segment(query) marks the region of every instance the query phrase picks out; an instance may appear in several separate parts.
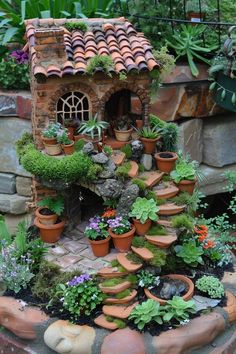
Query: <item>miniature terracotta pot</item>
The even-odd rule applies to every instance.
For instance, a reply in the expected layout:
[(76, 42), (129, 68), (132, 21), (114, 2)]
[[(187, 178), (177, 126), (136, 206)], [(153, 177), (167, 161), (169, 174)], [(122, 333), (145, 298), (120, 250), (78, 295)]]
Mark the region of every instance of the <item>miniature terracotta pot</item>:
[(62, 148), (65, 154), (65, 155), (69, 155), (73, 154), (74, 150), (74, 140), (72, 143), (68, 145), (63, 145), (62, 143)]
[(149, 219), (143, 224), (138, 220), (137, 219), (133, 219), (134, 224), (136, 231), (137, 234), (141, 236), (145, 235), (150, 228), (152, 223), (153, 222)]
[(144, 123), (145, 122), (141, 119), (137, 119), (136, 121), (136, 125), (137, 129), (141, 129), (143, 127)]
[(109, 252), (109, 242), (111, 238), (110, 235), (109, 237), (103, 240), (95, 241), (97, 240), (89, 240), (94, 256), (98, 257), (102, 257), (107, 255)]
[(186, 192), (190, 194), (191, 195), (192, 195), (196, 184), (196, 179), (191, 181), (189, 180), (184, 180), (180, 181), (177, 185), (180, 191), (182, 192)]
[[(182, 296), (183, 300), (187, 301), (191, 299), (193, 295), (194, 291), (194, 285), (192, 281), (187, 277), (183, 275), (177, 274), (172, 274), (162, 277), (164, 278), (168, 278), (176, 280), (179, 280), (187, 284), (188, 288), (188, 290), (184, 296)], [(167, 302), (168, 301), (157, 297), (151, 293), (148, 289), (145, 288), (144, 291), (146, 296), (150, 299), (152, 299), (160, 303), (160, 305), (165, 305)]]
[(157, 169), (163, 172), (168, 173), (169, 173), (174, 169), (176, 161), (178, 158), (177, 154), (173, 152), (159, 152), (161, 153), (157, 153), (154, 155), (156, 162)]
[(35, 216), (39, 219), (39, 222), (45, 225), (51, 225), (55, 224), (58, 216), (55, 214), (45, 215), (41, 214), (41, 211), (44, 209), (48, 209), (44, 207), (39, 207), (41, 208), (37, 208), (35, 212)]
[(60, 237), (65, 225), (65, 221), (63, 220), (60, 222), (53, 225), (45, 225), (41, 223), (40, 222), (38, 218), (36, 217), (34, 220), (34, 225), (38, 227), (40, 230), (40, 236), (43, 242), (49, 243), (53, 243), (57, 242), (60, 238)]
[(75, 128), (70, 126), (71, 127), (67, 127), (68, 133), (68, 138), (71, 140), (73, 140), (74, 136)]
[(41, 137), (43, 144), (52, 145), (53, 145), (57, 144), (57, 140), (56, 136), (55, 138), (48, 138), (41, 136)]
[(62, 151), (61, 146), (60, 144), (50, 145), (49, 145), (45, 143), (44, 144), (46, 153), (51, 156), (53, 156), (60, 155)]
[(135, 228), (132, 224), (132, 229), (126, 233), (121, 235), (116, 235), (118, 234), (113, 233), (111, 229), (108, 230), (110, 235), (112, 238), (114, 245), (117, 250), (121, 252), (125, 252), (129, 251), (131, 246), (133, 237), (135, 232)]
[(130, 140), (133, 129), (132, 128), (128, 130), (123, 130), (123, 131), (115, 129), (114, 130), (115, 135), (116, 139), (117, 140), (122, 142), (126, 142)]
[(144, 153), (147, 154), (152, 154), (155, 150), (156, 146), (156, 142), (160, 139), (159, 137), (155, 139), (148, 139), (143, 137), (139, 137), (139, 139), (142, 143), (144, 147)]

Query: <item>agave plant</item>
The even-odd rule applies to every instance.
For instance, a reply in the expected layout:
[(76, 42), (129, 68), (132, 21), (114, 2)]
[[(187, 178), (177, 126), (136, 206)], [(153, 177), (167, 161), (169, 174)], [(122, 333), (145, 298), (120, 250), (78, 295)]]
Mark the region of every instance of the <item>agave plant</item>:
[(82, 122), (78, 131), (78, 133), (90, 135), (93, 140), (96, 136), (98, 136), (99, 141), (101, 138), (103, 129), (106, 129), (109, 125), (109, 123), (105, 121), (98, 121), (97, 118), (97, 113), (94, 118), (90, 119), (87, 121)]

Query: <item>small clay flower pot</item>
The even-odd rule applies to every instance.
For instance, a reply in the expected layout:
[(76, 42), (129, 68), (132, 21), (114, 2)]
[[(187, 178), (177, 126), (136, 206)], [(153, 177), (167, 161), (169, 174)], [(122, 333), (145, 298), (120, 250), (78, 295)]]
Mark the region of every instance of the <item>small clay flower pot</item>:
[(143, 225), (139, 220), (135, 219), (133, 219), (134, 224), (136, 231), (137, 234), (141, 236), (145, 235), (147, 233), (151, 226), (152, 222), (149, 218)]
[(137, 119), (136, 121), (136, 125), (137, 129), (141, 129), (143, 127), (144, 123), (145, 122), (141, 119)]
[(115, 136), (117, 141), (126, 142), (128, 142), (130, 140), (133, 129), (132, 128), (128, 130), (120, 130), (114, 129)]
[(186, 192), (190, 194), (191, 195), (193, 194), (196, 183), (196, 179), (194, 180), (184, 180), (180, 181), (177, 185), (180, 191), (182, 192)]
[(45, 143), (44, 144), (46, 153), (51, 156), (53, 156), (60, 155), (62, 151), (61, 146), (60, 144), (54, 144), (56, 145), (49, 144), (49, 145)]
[(60, 238), (60, 237), (65, 225), (65, 221), (63, 219), (62, 221), (52, 225), (45, 225), (41, 223), (40, 222), (38, 218), (36, 217), (34, 220), (34, 225), (37, 226), (40, 230), (40, 236), (43, 242), (48, 243), (53, 243), (57, 242)]
[(156, 142), (161, 138), (158, 137), (154, 139), (148, 139), (143, 137), (139, 137), (139, 139), (142, 143), (144, 147), (144, 153), (147, 154), (152, 154), (155, 150), (156, 146)]
[(74, 136), (75, 128), (70, 126), (68, 128), (67, 126), (68, 134), (68, 138), (71, 140), (73, 140)]
[(117, 250), (121, 252), (125, 252), (129, 251), (131, 246), (133, 237), (135, 232), (135, 228), (136, 227), (132, 226), (132, 229), (126, 233), (121, 235), (116, 235), (118, 234), (113, 233), (111, 229), (108, 230), (110, 235), (112, 238), (114, 245)]
[(62, 148), (65, 154), (65, 155), (69, 155), (73, 154), (74, 150), (74, 140), (72, 143), (68, 145), (63, 145), (62, 143)]
[(45, 225), (51, 225), (55, 224), (58, 216), (55, 214), (45, 214), (45, 215), (41, 213), (44, 209), (48, 209), (44, 207), (39, 207), (41, 208), (37, 208), (35, 212), (35, 216), (39, 219), (39, 222)]
[(161, 171), (166, 173), (170, 173), (175, 167), (176, 159), (177, 161), (178, 157), (176, 153), (172, 152), (159, 152), (161, 153), (156, 153), (154, 157), (155, 157), (157, 169)]
[(48, 138), (41, 136), (41, 137), (43, 144), (52, 145), (53, 145), (57, 144), (57, 140), (56, 136), (55, 138)]
[(90, 240), (89, 238), (89, 242), (91, 246), (93, 254), (97, 257), (101, 257), (106, 256), (109, 252), (109, 242), (111, 238), (110, 236), (106, 238), (107, 239), (97, 241), (95, 240)]
[[(176, 280), (179, 280), (187, 284), (188, 288), (188, 290), (184, 296), (182, 296), (183, 300), (187, 301), (191, 299), (194, 293), (194, 285), (191, 279), (183, 275), (175, 274), (165, 275), (164, 277)], [(167, 300), (165, 300), (154, 295), (150, 292), (150, 290), (145, 288), (144, 291), (147, 298), (154, 300), (160, 303), (160, 305), (165, 305), (167, 302)]]

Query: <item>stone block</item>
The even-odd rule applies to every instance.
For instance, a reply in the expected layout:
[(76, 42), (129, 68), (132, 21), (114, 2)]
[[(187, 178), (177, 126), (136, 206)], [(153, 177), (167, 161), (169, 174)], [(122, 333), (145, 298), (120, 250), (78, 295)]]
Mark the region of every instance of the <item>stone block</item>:
[(18, 175), (25, 176), (30, 176), (30, 174), (22, 168), (19, 164), (17, 156), (16, 157), (15, 143), (21, 136), (24, 131), (31, 131), (31, 122), (28, 120), (16, 118), (12, 118), (6, 117), (8, 118), (0, 119), (0, 143), (1, 159), (0, 172), (14, 173)]
[(32, 181), (31, 178), (27, 177), (16, 176), (16, 190), (19, 195), (28, 197), (31, 196), (31, 185)]
[(235, 136), (236, 128), (236, 117), (235, 113), (233, 114), (229, 114), (221, 115), (217, 117), (211, 118), (204, 122), (203, 131), (203, 163), (212, 166), (217, 167), (221, 167), (235, 163), (236, 163), (236, 140)]
[(0, 93), (0, 116), (15, 116), (17, 115), (16, 110), (16, 97), (13, 95), (9, 95)]
[(17, 104), (17, 116), (21, 118), (30, 119), (31, 117), (32, 105), (32, 101), (30, 93), (26, 93), (28, 94), (22, 94), (17, 96), (16, 100)]
[(26, 197), (20, 196), (17, 194), (11, 194), (13, 195), (5, 194), (0, 194), (0, 212), (8, 213), (13, 214), (21, 214), (25, 213), (27, 209), (26, 204), (26, 203), (31, 199)]
[(179, 136), (178, 149), (182, 150), (184, 154), (184, 155), (189, 154), (191, 157), (191, 159), (198, 161), (200, 164), (202, 161), (203, 145), (202, 138), (202, 127), (203, 123), (201, 119), (193, 119), (179, 125)]
[(0, 193), (7, 194), (14, 194), (16, 191), (16, 177), (14, 174), (0, 173)]

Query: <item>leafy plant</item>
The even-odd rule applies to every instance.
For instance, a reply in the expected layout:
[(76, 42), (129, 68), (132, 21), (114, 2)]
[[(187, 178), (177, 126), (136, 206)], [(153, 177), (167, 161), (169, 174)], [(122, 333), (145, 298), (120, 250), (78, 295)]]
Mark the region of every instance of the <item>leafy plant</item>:
[(151, 289), (155, 286), (158, 286), (160, 282), (160, 280), (159, 276), (156, 276), (150, 272), (146, 270), (142, 270), (137, 276), (138, 280), (138, 285), (143, 288), (146, 288)]
[(203, 292), (208, 294), (211, 298), (215, 299), (216, 298), (222, 298), (224, 295), (224, 288), (222, 284), (219, 280), (219, 279), (213, 276), (208, 276), (204, 275), (196, 281), (196, 285), (197, 289)]
[(84, 22), (66, 22), (64, 25), (65, 28), (70, 31), (79, 30), (84, 33), (85, 32), (88, 30), (88, 25)]
[(65, 130), (62, 134), (58, 135), (57, 136), (57, 142), (64, 145), (69, 145), (73, 143), (73, 141), (69, 139), (68, 134)]
[(74, 145), (74, 149), (76, 152), (81, 151), (86, 143), (84, 139), (79, 139), (81, 140), (76, 141)]
[(97, 69), (102, 68), (105, 73), (110, 77), (112, 77), (111, 71), (114, 71), (114, 64), (110, 56), (106, 55), (96, 55), (90, 59), (86, 68), (86, 73), (89, 75), (93, 75), (96, 71)]
[(112, 219), (108, 219), (107, 222), (108, 226), (111, 228), (112, 232), (116, 234), (117, 235), (121, 235), (125, 233), (126, 233), (131, 230), (132, 226), (130, 222), (127, 218), (120, 216), (115, 217), (117, 218)]
[(0, 60), (0, 86), (5, 89), (28, 89), (29, 87), (29, 68), (28, 63), (17, 63), (15, 59), (14, 58), (9, 56), (6, 56)]
[(57, 138), (59, 133), (63, 134), (68, 129), (63, 128), (61, 124), (58, 122), (54, 123), (50, 123), (42, 132), (42, 136), (46, 138)]
[(181, 323), (189, 319), (189, 315), (192, 314), (196, 313), (196, 311), (195, 304), (193, 300), (186, 301), (181, 297), (175, 296), (171, 299), (173, 300), (168, 300), (166, 305), (162, 307), (165, 313), (163, 317), (164, 322), (168, 322), (173, 319), (174, 319)]
[(210, 66), (209, 60), (202, 56), (202, 53), (206, 54), (211, 52), (212, 50), (216, 49), (216, 46), (212, 46), (204, 47), (203, 39), (201, 37), (206, 29), (205, 25), (194, 25), (196, 26), (180, 24), (180, 31), (176, 30), (173, 35), (171, 40), (167, 40), (167, 45), (175, 50), (177, 55), (176, 60), (181, 57), (187, 57), (190, 69), (193, 76), (198, 77), (199, 73), (198, 69), (195, 63), (195, 60), (199, 60), (204, 62)]
[(186, 206), (186, 210), (190, 215), (194, 215), (194, 214), (198, 209), (200, 207), (205, 207), (205, 204), (202, 204), (201, 201), (204, 196), (204, 195), (197, 190), (194, 190), (193, 194), (191, 196), (189, 193), (185, 192), (183, 192), (178, 195), (172, 199), (175, 204), (180, 205), (184, 205)]
[(38, 202), (38, 206), (41, 207), (49, 209), (50, 212), (58, 215), (59, 216), (61, 215), (64, 210), (64, 198), (61, 196), (57, 196), (59, 197), (47, 197)]
[(177, 183), (178, 183), (183, 180), (195, 180), (195, 169), (193, 164), (183, 161), (184, 160), (179, 161), (177, 160), (175, 168), (175, 170), (171, 171), (171, 173), (170, 174), (172, 179)]
[(147, 127), (143, 127), (142, 129), (138, 131), (139, 137), (140, 137), (148, 139), (155, 139), (157, 138), (159, 134), (158, 133), (155, 129), (156, 128)]
[(183, 243), (183, 245), (177, 245), (174, 247), (177, 257), (180, 257), (183, 261), (183, 262), (192, 267), (196, 267), (200, 264), (203, 264), (203, 260), (201, 256), (202, 256), (204, 252), (202, 248), (196, 244), (195, 240), (190, 240), (188, 241)]
[(127, 144), (123, 146), (120, 150), (124, 153), (125, 153), (127, 159), (130, 159), (132, 156), (132, 149), (130, 144)]
[(153, 221), (157, 221), (158, 218), (157, 213), (159, 209), (154, 199), (149, 199), (138, 197), (132, 205), (131, 210), (129, 214), (129, 216), (135, 218), (141, 222), (143, 224), (149, 219)]
[(165, 151), (175, 152), (177, 148), (178, 137), (179, 133), (179, 129), (176, 123), (166, 123), (165, 125), (160, 132), (160, 134), (162, 138), (163, 146), (162, 145), (162, 150)]
[(150, 322), (155, 322), (159, 324), (163, 323), (162, 319), (163, 311), (162, 313), (162, 308), (159, 303), (151, 299), (148, 299), (148, 300), (137, 305), (132, 311), (129, 317), (129, 320), (133, 320), (139, 329), (139, 330), (143, 330), (146, 325), (152, 323)]
[(160, 118), (153, 114), (150, 114), (149, 116), (149, 120), (152, 127), (159, 131), (160, 131), (164, 128), (167, 123), (164, 121), (160, 119)]
[(194, 226), (192, 217), (191, 217), (187, 214), (180, 214), (182, 215), (178, 215), (172, 218), (171, 221), (173, 227), (179, 229), (183, 229), (187, 230), (191, 232), (193, 232)]
[(98, 115), (96, 114), (94, 118), (92, 118), (87, 121), (83, 121), (77, 133), (86, 134), (92, 137), (93, 140), (96, 137), (94, 136), (98, 136), (99, 141), (100, 140), (102, 136), (102, 132), (104, 128), (105, 130), (109, 125), (109, 123), (104, 121), (98, 121), (97, 118)]
[(102, 218), (99, 216), (94, 216), (94, 217), (89, 219), (89, 224), (86, 228), (84, 233), (86, 237), (87, 237), (92, 240), (96, 240), (96, 241), (105, 239), (110, 236), (109, 235), (107, 228), (108, 230), (108, 225), (106, 221)]
[(168, 234), (166, 228), (163, 226), (156, 224), (151, 227), (147, 233), (147, 235), (153, 236), (158, 235), (158, 236), (163, 235), (163, 236)]
[(127, 178), (129, 177), (128, 174), (131, 168), (131, 164), (130, 162), (126, 162), (124, 163), (116, 169), (116, 176), (120, 178)]
[(103, 145), (103, 150), (105, 154), (109, 156), (109, 157), (112, 156), (113, 151), (112, 147), (108, 146), (110, 145), (105, 145), (104, 147)]

